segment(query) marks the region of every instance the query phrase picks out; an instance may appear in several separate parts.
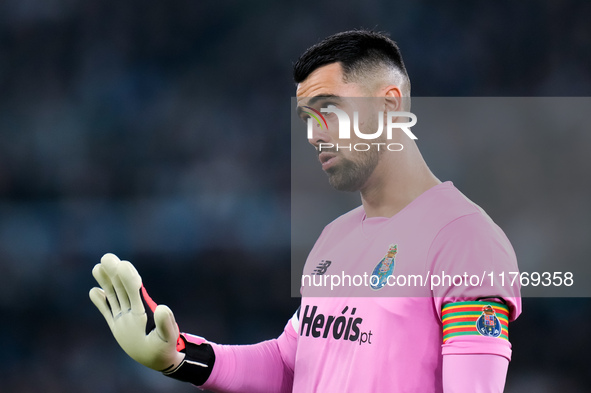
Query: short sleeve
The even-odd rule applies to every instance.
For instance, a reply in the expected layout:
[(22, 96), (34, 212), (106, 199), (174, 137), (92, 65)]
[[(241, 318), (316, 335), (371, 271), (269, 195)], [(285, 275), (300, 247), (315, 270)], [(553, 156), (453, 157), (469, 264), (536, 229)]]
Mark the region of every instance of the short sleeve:
[(518, 271), (515, 253), (509, 241), (501, 229), (484, 212), (476, 212), (456, 219), (444, 227), (435, 238), (429, 252), (429, 259), (432, 274), (437, 285), (432, 288), (435, 307), (440, 317), (454, 319), (443, 322), (442, 355), (473, 354), (494, 354), (511, 359), (511, 345), (508, 339), (508, 322), (515, 320), (521, 312), (521, 304), (519, 283), (514, 286), (508, 285), (510, 281), (499, 278), (510, 277), (509, 273)]
[(440, 313), (443, 306), (450, 303), (488, 299), (496, 299), (507, 305), (509, 309), (509, 321), (514, 321), (521, 312), (521, 305), (519, 279), (512, 287), (511, 280), (506, 279), (513, 273), (518, 272), (517, 262), (514, 250), (503, 231), (483, 212), (479, 211), (456, 219), (442, 228), (433, 241), (429, 251), (430, 272), (433, 276), (432, 282), (439, 285), (434, 285), (432, 291), (437, 311)]

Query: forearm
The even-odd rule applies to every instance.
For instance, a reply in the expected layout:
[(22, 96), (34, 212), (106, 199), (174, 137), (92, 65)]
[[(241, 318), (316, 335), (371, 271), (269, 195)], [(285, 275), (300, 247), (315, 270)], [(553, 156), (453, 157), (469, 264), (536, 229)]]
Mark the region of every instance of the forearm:
[(217, 392), (291, 392), (293, 383), (293, 370), (289, 368), (282, 358), (278, 342), (278, 338), (252, 345), (224, 345), (212, 344), (215, 353), (216, 359), (211, 375), (202, 388)]
[(447, 355), (443, 356), (443, 389), (444, 393), (502, 393), (504, 388), (509, 361), (503, 356), (488, 354), (460, 354), (456, 355)]
[(170, 377), (191, 383), (202, 388), (217, 392), (291, 392), (293, 383), (293, 374), (297, 337), (290, 320), (282, 333), (278, 338), (251, 345), (222, 345), (208, 342), (204, 338), (183, 333), (181, 337), (186, 345), (182, 345), (182, 352), (186, 353), (186, 358), (178, 368), (164, 374)]

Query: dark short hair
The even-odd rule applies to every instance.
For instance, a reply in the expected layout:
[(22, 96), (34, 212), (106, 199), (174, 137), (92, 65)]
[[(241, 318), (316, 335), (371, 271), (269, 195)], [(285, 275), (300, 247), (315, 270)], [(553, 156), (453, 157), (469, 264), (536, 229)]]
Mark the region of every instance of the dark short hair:
[(315, 70), (325, 65), (333, 63), (340, 63), (342, 67), (345, 78), (359, 71), (365, 67), (376, 67), (384, 64), (397, 69), (408, 79), (408, 75), (400, 51), (396, 43), (385, 33), (366, 30), (353, 30), (335, 34), (326, 38), (320, 42), (307, 49), (294, 64), (293, 75), (295, 83), (299, 83), (303, 81)]

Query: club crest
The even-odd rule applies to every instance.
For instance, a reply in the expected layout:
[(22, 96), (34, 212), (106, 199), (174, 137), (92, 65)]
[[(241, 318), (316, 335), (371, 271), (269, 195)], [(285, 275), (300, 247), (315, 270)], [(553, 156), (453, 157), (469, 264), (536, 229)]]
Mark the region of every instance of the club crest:
[(387, 282), (389, 275), (390, 277), (393, 273), (395, 265), (395, 256), (397, 253), (397, 244), (391, 244), (386, 255), (381, 260), (376, 266), (372, 272), (372, 276), (370, 280), (370, 285), (373, 290), (378, 290), (385, 286)]
[(499, 337), (501, 333), (501, 325), (498, 319), (492, 306), (487, 305), (482, 308), (482, 315), (477, 319), (476, 323), (476, 327), (479, 333), (484, 336), (491, 337)]

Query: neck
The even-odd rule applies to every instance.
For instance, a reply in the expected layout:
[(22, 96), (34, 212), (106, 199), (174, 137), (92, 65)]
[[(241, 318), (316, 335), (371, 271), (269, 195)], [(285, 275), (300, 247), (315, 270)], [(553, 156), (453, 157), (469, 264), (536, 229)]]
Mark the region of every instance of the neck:
[(411, 142), (404, 145), (404, 150), (399, 152), (392, 152), (384, 153), (381, 160), (370, 178), (361, 191), (362, 203), (367, 217), (392, 217), (424, 192), (441, 182), (435, 177), (426, 164), (415, 143)]

